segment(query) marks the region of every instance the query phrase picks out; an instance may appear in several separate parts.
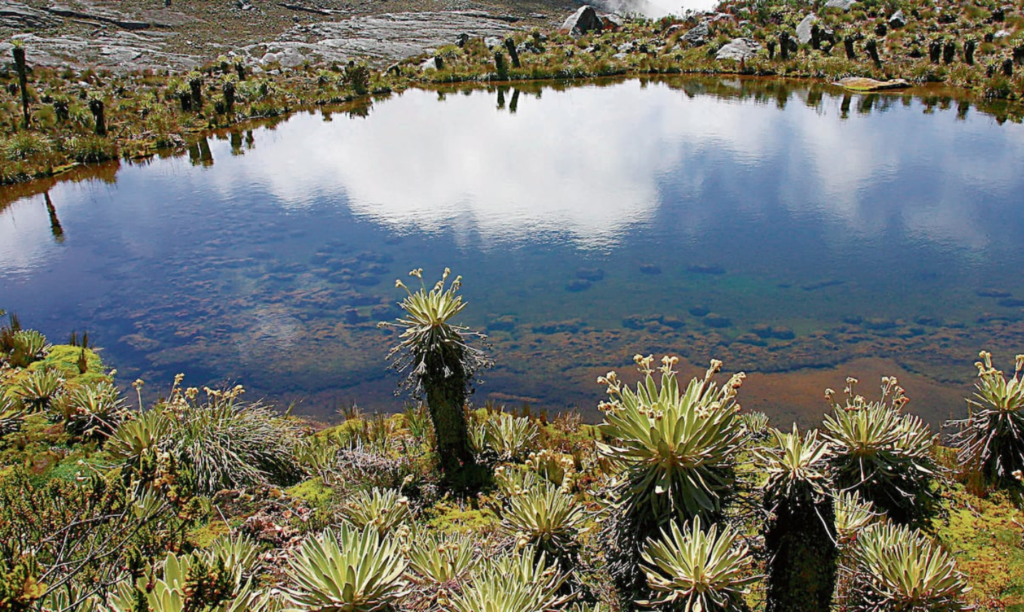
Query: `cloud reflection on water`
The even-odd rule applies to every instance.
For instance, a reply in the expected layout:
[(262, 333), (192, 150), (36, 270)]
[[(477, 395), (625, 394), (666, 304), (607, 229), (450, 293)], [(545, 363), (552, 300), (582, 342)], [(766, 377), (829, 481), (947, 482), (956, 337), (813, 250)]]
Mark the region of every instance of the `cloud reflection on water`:
[[(641, 94), (639, 81), (610, 86), (573, 88), (563, 92), (546, 91), (542, 101), (524, 93), (515, 114), (494, 108), (495, 93), (449, 94), (442, 103), (433, 92), (413, 91), (375, 105), (369, 119), (338, 118), (327, 124), (312, 116), (298, 117), (281, 126), (273, 146), (252, 152), (235, 172), (216, 175), (226, 191), (239, 181), (262, 182), (284, 206), (301, 209), (343, 192), (352, 211), (397, 232), (453, 232), (460, 243), (484, 246), (568, 238), (579, 247), (608, 249), (618, 243), (630, 227), (652, 223), (660, 206), (680, 204), (662, 201), (666, 183), (687, 191), (687, 203), (678, 211), (683, 231), (694, 233), (724, 213), (717, 204), (726, 194), (752, 214), (765, 202), (777, 200), (796, 213), (817, 215), (851, 239), (879, 233), (900, 222), (910, 234), (978, 249), (987, 237), (969, 209), (977, 197), (1013, 188), (1024, 150), (1024, 132), (1014, 124), (980, 134), (971, 124), (992, 120), (980, 115), (958, 122), (952, 111), (925, 117), (916, 101), (909, 110), (898, 104), (869, 116), (855, 111), (841, 120), (841, 98), (827, 94), (815, 109), (800, 101), (806, 92), (790, 97), (784, 112), (774, 104), (704, 95), (691, 96), (662, 84), (650, 84)], [(781, 171), (777, 194), (739, 192), (748, 188), (747, 169), (772, 163)], [(918, 167), (937, 166), (949, 180), (911, 193), (899, 191), (905, 175)], [(732, 166), (705, 164), (710, 155), (726, 156)], [(713, 173), (725, 173), (714, 184), (719, 193), (709, 192), (707, 177)]]

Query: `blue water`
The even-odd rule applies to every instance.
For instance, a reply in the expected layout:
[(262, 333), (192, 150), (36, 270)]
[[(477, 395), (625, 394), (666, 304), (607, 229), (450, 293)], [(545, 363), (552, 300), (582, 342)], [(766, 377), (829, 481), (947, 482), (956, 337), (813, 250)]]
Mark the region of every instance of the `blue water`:
[[(474, 400), (557, 410), (576, 406), (592, 419), (603, 392), (594, 379), (610, 369), (629, 370), (633, 353), (676, 353), (694, 371), (713, 357), (752, 375), (740, 399), (781, 419), (809, 420), (822, 411), (823, 386), (842, 388), (846, 374), (862, 376), (862, 391), (870, 395), (882, 370), (898, 374), (924, 403), (911, 406), (934, 422), (962, 411), (978, 349), (988, 348), (1008, 365), (1024, 347), (1024, 128), (962, 103), (918, 95), (850, 96), (833, 89), (759, 81), (684, 79), (522, 90), (413, 91), (375, 102), (368, 113), (299, 114), (279, 124), (210, 138), (208, 149), (140, 164), (89, 169), (75, 179), (0, 190), (0, 305), (57, 341), (86, 329), (123, 384), (142, 377), (154, 396), (180, 371), (191, 385), (241, 383), (255, 396), (322, 416), (354, 402), (366, 411), (399, 409), (405, 400), (393, 396), (398, 377), (384, 368), (391, 337), (374, 324), (397, 316), (394, 280), (421, 266), (432, 280), (447, 266), (464, 277), (465, 324), (487, 332), (495, 368), (485, 373)], [(53, 204), (63, 235), (55, 237), (43, 191)]]

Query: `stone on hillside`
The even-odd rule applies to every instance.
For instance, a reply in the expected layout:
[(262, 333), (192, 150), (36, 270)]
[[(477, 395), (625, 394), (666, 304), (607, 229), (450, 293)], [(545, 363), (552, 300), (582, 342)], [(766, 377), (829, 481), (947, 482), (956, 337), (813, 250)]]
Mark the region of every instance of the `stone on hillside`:
[(497, 48), (503, 47), (504, 44), (503, 39), (493, 36), (489, 36), (484, 38), (484, 42), (486, 47), (490, 50)]
[(1004, 29), (998, 31), (993, 34), (993, 39), (998, 40), (1011, 37), (1011, 33)]
[(799, 23), (796, 29), (796, 33), (800, 44), (807, 44), (811, 41), (812, 35), (812, 27), (818, 19), (814, 13), (810, 13)]
[(575, 36), (579, 36), (592, 31), (601, 31), (604, 25), (593, 6), (585, 5), (568, 17), (562, 25), (560, 31), (564, 33), (569, 33)]
[(716, 60), (729, 60), (744, 61), (753, 57), (761, 49), (761, 45), (752, 39), (744, 38), (737, 38), (720, 48), (716, 55)]
[(710, 33), (707, 21), (703, 21), (695, 27), (686, 32), (680, 39), (680, 42), (688, 46), (693, 47), (701, 46), (705, 44)]
[(898, 10), (888, 19), (889, 26), (895, 29), (904, 27), (906, 24), (906, 20), (902, 10)]
[(826, 8), (836, 8), (840, 9), (844, 11), (849, 11), (853, 5), (857, 3), (857, 0), (828, 0), (825, 5)]

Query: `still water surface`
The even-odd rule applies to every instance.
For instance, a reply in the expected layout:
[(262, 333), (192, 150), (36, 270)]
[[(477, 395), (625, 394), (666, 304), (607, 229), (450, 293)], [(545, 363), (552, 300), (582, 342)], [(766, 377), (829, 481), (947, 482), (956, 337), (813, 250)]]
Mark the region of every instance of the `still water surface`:
[[(496, 367), (486, 374), (474, 400), (557, 409), (576, 405), (593, 420), (602, 392), (594, 378), (610, 369), (629, 370), (633, 353), (676, 353), (695, 370), (714, 357), (751, 374), (740, 399), (783, 420), (817, 421), (825, 385), (841, 389), (846, 374), (861, 376), (861, 392), (872, 394), (882, 373), (897, 373), (909, 388), (913, 408), (934, 423), (962, 410), (978, 348), (989, 348), (1008, 366), (1024, 343), (1024, 129), (954, 101), (910, 96), (857, 96), (818, 86), (752, 81), (686, 79), (523, 90), (412, 91), (375, 103), (368, 113), (301, 114), (275, 125), (211, 139), (185, 156), (90, 170), (78, 179), (0, 191), (0, 307), (21, 313), (23, 322), (62, 342), (73, 330), (87, 330), (123, 383), (142, 376), (155, 394), (181, 371), (192, 385), (237, 382), (275, 402), (301, 401), (297, 411), (327, 416), (341, 404), (356, 402), (365, 410), (397, 410), (396, 375), (385, 371), (384, 356), (393, 338), (374, 324), (397, 316), (394, 280), (421, 266), (432, 280), (447, 266), (465, 278), (466, 324), (487, 331)], [(47, 197), (64, 234), (56, 237)]]

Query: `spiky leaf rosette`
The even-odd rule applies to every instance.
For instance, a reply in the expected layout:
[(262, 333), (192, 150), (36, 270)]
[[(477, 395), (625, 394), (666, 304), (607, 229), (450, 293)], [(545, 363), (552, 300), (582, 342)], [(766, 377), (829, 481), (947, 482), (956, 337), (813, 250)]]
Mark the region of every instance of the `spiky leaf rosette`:
[(1007, 379), (1002, 372), (993, 367), (991, 353), (981, 351), (981, 361), (974, 363), (978, 370), (975, 398), (968, 400), (969, 414), (968, 419), (952, 421), (948, 424), (958, 428), (952, 439), (958, 453), (958, 463), (965, 469), (980, 470), (990, 480), (1015, 478), (1019, 480), (1024, 469), (1024, 379), (1021, 374), (1024, 369), (1024, 355), (1017, 355), (1013, 377)]
[(391, 604), (405, 595), (405, 585), (402, 578), (406, 565), (397, 541), (380, 535), (371, 526), (361, 530), (343, 524), (337, 530), (328, 530), (319, 536), (307, 539), (290, 560), (288, 575), (293, 586), (288, 593), (291, 603), (301, 610), (314, 610), (322, 612), (378, 612), (389, 609)]
[(360, 490), (342, 505), (339, 511), (343, 519), (357, 528), (371, 527), (382, 535), (392, 532), (399, 526), (411, 519), (412, 514), (409, 507), (408, 499), (399, 492), (393, 489), (385, 489), (374, 487), (371, 491)]
[(651, 356), (635, 358), (644, 377), (634, 390), (620, 382), (613, 371), (598, 381), (607, 385), (610, 400), (600, 406), (605, 415), (602, 431), (609, 444), (598, 444), (600, 452), (624, 470), (626, 479), (619, 491), (628, 513), (659, 527), (674, 519), (686, 520), (698, 516), (712, 517), (720, 514), (725, 499), (733, 490), (735, 451), (739, 448), (743, 430), (737, 415), (739, 406), (734, 399), (745, 375), (736, 373), (724, 386), (719, 387), (712, 379), (720, 370), (721, 362), (713, 360), (703, 379), (693, 378), (685, 389), (680, 389), (673, 366), (679, 359), (666, 356), (660, 369), (660, 384), (655, 380)]
[(873, 512), (873, 503), (862, 501), (858, 492), (841, 492), (835, 499), (835, 525), (838, 538), (838, 542), (841, 547), (846, 547), (855, 542), (859, 533), (879, 518), (879, 514)]
[(502, 518), (502, 529), (521, 543), (530, 545), (560, 560), (564, 560), (575, 548), (575, 538), (582, 526), (585, 516), (584, 511), (574, 497), (547, 483), (528, 489), (512, 496)]
[[(205, 612), (244, 612), (262, 610), (261, 601), (249, 580), (243, 580), (242, 568), (238, 566), (226, 566), (224, 559), (208, 555), (177, 556), (171, 552), (166, 558), (159, 578), (144, 576), (138, 579), (135, 584), (124, 582), (118, 586), (110, 603), (110, 612), (133, 612), (142, 608), (154, 612), (187, 612), (200, 609)], [(145, 601), (145, 607), (139, 607), (140, 600)]]
[(788, 501), (817, 501), (823, 499), (827, 494), (829, 476), (828, 463), (832, 456), (830, 443), (818, 439), (818, 430), (807, 431), (802, 438), (795, 423), (791, 433), (784, 433), (774, 428), (768, 429), (768, 440), (765, 446), (755, 449), (753, 455), (760, 461), (768, 475), (768, 479), (763, 488), (767, 505), (771, 508)]
[(903, 413), (902, 408), (909, 400), (895, 378), (883, 376), (881, 400), (869, 401), (854, 392), (857, 379), (848, 379), (845, 404), (838, 404), (831, 389), (825, 392), (833, 407), (833, 412), (825, 417), (826, 438), (833, 446), (836, 452), (833, 463), (838, 485), (844, 489), (854, 490), (898, 520), (908, 520), (914, 513), (922, 510), (930, 500), (930, 482), (940, 469), (932, 452), (937, 439), (919, 417)]
[(479, 562), (477, 547), (471, 535), (458, 533), (451, 534), (425, 533), (418, 538), (408, 551), (409, 563), (407, 577), (413, 583), (421, 586), (440, 587), (460, 585), (469, 579), (470, 574)]
[(499, 461), (512, 462), (522, 461), (534, 448), (540, 433), (535, 422), (527, 417), (517, 417), (504, 413), (498, 413), (487, 420), (485, 427), (485, 436), (484, 440), (485, 448), (494, 452)]
[(396, 286), (405, 290), (408, 295), (398, 304), (406, 314), (392, 323), (383, 322), (377, 325), (383, 328), (389, 327), (401, 330), (398, 344), (391, 349), (388, 355), (396, 371), (409, 373), (406, 382), (417, 396), (424, 390), (424, 378), (430, 374), (432, 357), (438, 360), (445, 377), (463, 375), (467, 385), (475, 372), (490, 365), (482, 351), (468, 344), (467, 337), (483, 337), (467, 327), (452, 323), (451, 319), (463, 311), (467, 305), (458, 293), (463, 279), (459, 275), (446, 287), (446, 282), (451, 273), (447, 267), (440, 280), (428, 291), (422, 280), (422, 269), (413, 270), (410, 275), (419, 279), (421, 287), (413, 292), (400, 280), (396, 281)]
[(100, 383), (76, 386), (59, 396), (52, 404), (52, 412), (65, 424), (65, 428), (68, 432), (78, 436), (100, 438), (108, 437), (128, 415), (119, 391), (113, 384), (104, 381)]
[(557, 565), (550, 564), (543, 553), (537, 555), (532, 548), (528, 547), (521, 551), (509, 553), (483, 563), (474, 575), (471, 583), (457, 596), (452, 600), (450, 609), (456, 612), (550, 612), (561, 609), (572, 597), (558, 594), (567, 577), (559, 572)]
[(0, 437), (20, 430), (24, 420), (25, 412), (16, 400), (5, 395), (2, 388), (0, 388)]
[(855, 562), (852, 603), (852, 609), (858, 612), (894, 611), (905, 612), (948, 612), (968, 609), (963, 600), (968, 589), (963, 576), (957, 570), (953, 557), (921, 532), (890, 523), (873, 525), (865, 529), (858, 538), (854, 553)]
[(697, 612), (730, 611), (743, 609), (743, 597), (747, 591), (747, 586), (759, 579), (750, 572), (752, 558), (738, 533), (729, 526), (719, 531), (718, 524), (705, 531), (702, 527), (700, 518), (696, 517), (691, 524), (680, 526), (678, 522), (672, 522), (667, 530), (662, 531), (660, 538), (649, 541), (643, 555), (643, 569), (650, 587), (657, 596), (654, 600), (641, 603), (662, 609), (668, 605), (669, 609)]

